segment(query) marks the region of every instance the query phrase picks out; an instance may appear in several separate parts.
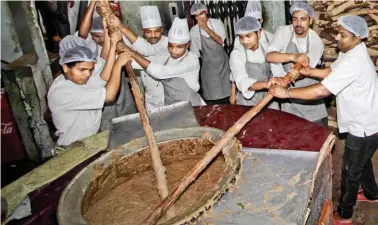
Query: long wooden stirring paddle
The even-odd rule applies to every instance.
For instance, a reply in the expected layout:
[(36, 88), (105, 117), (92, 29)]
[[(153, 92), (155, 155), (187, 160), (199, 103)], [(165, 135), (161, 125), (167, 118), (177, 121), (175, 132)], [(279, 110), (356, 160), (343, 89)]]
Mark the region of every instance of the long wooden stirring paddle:
[[(274, 96), (268, 93), (260, 102), (244, 114), (217, 142), (206, 154), (205, 157), (194, 166), (189, 173), (187, 173), (181, 181), (179, 185), (172, 190), (167, 198), (163, 200), (160, 204), (145, 220), (142, 224), (149, 225), (153, 225), (157, 223), (162, 216), (166, 213), (169, 208), (187, 188), (207, 166), (219, 153), (223, 148), (227, 146), (233, 137), (255, 116), (272, 100)], [(293, 68), (291, 72), (287, 73), (283, 78), (285, 86), (289, 86), (290, 82), (294, 81), (298, 78), (300, 69), (304, 68), (301, 63), (296, 63)]]

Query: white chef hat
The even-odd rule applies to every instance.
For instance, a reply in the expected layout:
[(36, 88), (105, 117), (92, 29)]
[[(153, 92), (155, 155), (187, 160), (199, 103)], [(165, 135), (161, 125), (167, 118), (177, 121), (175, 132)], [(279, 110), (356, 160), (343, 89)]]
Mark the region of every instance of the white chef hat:
[(237, 35), (250, 33), (251, 32), (257, 31), (261, 28), (261, 24), (260, 23), (256, 18), (248, 16), (247, 16), (238, 20), (236, 24), (235, 25), (235, 32)]
[(364, 38), (368, 37), (368, 26), (366, 20), (358, 16), (350, 15), (345, 15), (347, 16), (343, 16), (338, 19), (338, 24), (350, 32), (356, 35), (357, 36), (361, 36), (359, 37)]
[(157, 6), (141, 6), (140, 9), (140, 15), (142, 23), (142, 26), (145, 30), (145, 28), (162, 27), (162, 23), (159, 11)]
[(187, 19), (180, 19), (177, 17), (176, 17), (173, 22), (168, 34), (168, 39), (169, 43), (184, 44), (188, 43), (190, 40), (190, 35)]
[(305, 12), (310, 16), (308, 17), (314, 17), (314, 8), (313, 10), (312, 6), (305, 2), (295, 2), (291, 5), (290, 9), (290, 13), (292, 16), (294, 12), (298, 10), (301, 10)]
[(91, 28), (90, 33), (103, 33), (104, 31), (101, 17), (99, 16), (95, 17), (94, 16), (92, 20), (92, 24)]
[(262, 10), (260, 0), (251, 0), (249, 1), (248, 1), (245, 12), (244, 17), (247, 16), (253, 17), (257, 19), (261, 19), (262, 17)]
[(196, 3), (194, 4), (193, 4), (190, 11), (191, 13), (191, 15), (195, 15), (201, 12), (206, 11), (207, 13), (207, 9), (206, 5), (205, 5), (202, 3)]

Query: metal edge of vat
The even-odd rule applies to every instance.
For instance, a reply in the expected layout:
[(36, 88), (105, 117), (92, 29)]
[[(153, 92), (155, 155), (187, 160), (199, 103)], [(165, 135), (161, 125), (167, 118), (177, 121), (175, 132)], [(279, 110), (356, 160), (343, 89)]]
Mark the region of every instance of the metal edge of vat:
[[(104, 154), (80, 171), (70, 182), (64, 190), (59, 200), (57, 212), (57, 220), (60, 225), (88, 225), (82, 214), (82, 205), (84, 197), (88, 187), (93, 180), (95, 167), (101, 166), (106, 169), (111, 163), (116, 153), (118, 157), (124, 157), (135, 153), (142, 150), (148, 146), (146, 138), (142, 137), (131, 141)], [(214, 204), (230, 186), (240, 172), (242, 158), (240, 142), (234, 137), (231, 145), (224, 148), (223, 151), (227, 165), (225, 169), (224, 174), (218, 183), (218, 188), (205, 195), (199, 202), (191, 207), (186, 215), (161, 223), (161, 225), (189, 223), (194, 219), (198, 218), (200, 214)], [(191, 128), (174, 129), (156, 132), (155, 135), (158, 143), (179, 139), (192, 138), (203, 138), (208, 139), (215, 143), (225, 132), (216, 128), (204, 127), (189, 127)]]

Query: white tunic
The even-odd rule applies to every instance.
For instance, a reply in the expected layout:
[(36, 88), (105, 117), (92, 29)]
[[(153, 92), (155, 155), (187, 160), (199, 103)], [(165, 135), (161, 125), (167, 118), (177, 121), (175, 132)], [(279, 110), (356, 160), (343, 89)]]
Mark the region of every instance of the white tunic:
[[(200, 66), (198, 57), (194, 53), (188, 52), (187, 56), (183, 58), (179, 64), (178, 62), (183, 57), (176, 59), (171, 58), (169, 52), (167, 52), (156, 62), (151, 62), (147, 68), (147, 72), (152, 76), (158, 79), (165, 79), (177, 77), (182, 77), (193, 91), (198, 92), (200, 87), (199, 82), (199, 76)], [(168, 63), (165, 66), (164, 64), (168, 58), (169, 57)]]
[(63, 75), (58, 76), (54, 81), (48, 93), (48, 105), (52, 115), (53, 122), (57, 130), (55, 134), (59, 137), (57, 144), (62, 146), (66, 146), (78, 140), (88, 137), (97, 133), (100, 127), (101, 117), (106, 95), (106, 91), (105, 87), (106, 82), (101, 79), (99, 73), (93, 73), (86, 85), (79, 85), (65, 79)]
[[(295, 32), (293, 29), (293, 25), (288, 25), (284, 26), (280, 26), (277, 30), (272, 41), (271, 42), (269, 47), (268, 52), (276, 51), (285, 53), (286, 48), (290, 42), (290, 38), (293, 32)], [(309, 52), (307, 53), (310, 59), (310, 67), (315, 68), (319, 62), (324, 50), (324, 45), (321, 39), (317, 33), (310, 28), (307, 35), (309, 35)], [(272, 64), (272, 71), (274, 77), (283, 77), (286, 73), (281, 63)], [(295, 44), (302, 53), (306, 53), (306, 40), (307, 36), (304, 38), (299, 39), (294, 35), (292, 42), (296, 43)], [(278, 65), (274, 67), (273, 65)]]
[[(259, 64), (265, 63), (265, 56), (262, 50), (261, 45), (264, 49), (268, 49), (268, 44), (264, 42), (260, 42), (259, 48), (255, 51), (247, 50), (241, 45), (232, 51), (230, 57), (230, 65), (231, 73), (230, 80), (235, 82), (238, 89), (246, 99), (252, 98), (255, 92), (247, 89), (254, 83), (258, 81), (253, 78), (249, 77), (245, 66), (248, 61), (254, 63), (261, 63)], [(248, 60), (246, 57), (245, 51), (247, 52)]]
[(336, 96), (338, 125), (340, 133), (348, 132), (353, 135), (360, 137), (369, 136), (378, 132), (378, 80), (374, 65), (370, 58), (365, 44), (361, 43), (348, 52), (339, 54), (338, 58), (331, 66), (332, 71), (321, 83), (331, 92)]
[[(190, 52), (200, 57), (201, 43), (201, 39), (200, 32), (203, 37), (209, 38), (210, 37), (208, 33), (201, 29), (199, 29), (199, 25), (197, 24), (191, 28), (190, 33), (191, 39)], [(207, 24), (209, 28), (222, 38), (223, 42), (226, 38), (226, 33), (223, 22), (221, 20), (217, 19), (209, 18)]]
[[(143, 84), (145, 92), (145, 106), (147, 110), (151, 110), (155, 108), (164, 106), (164, 90), (161, 82), (155, 79), (150, 76), (144, 71), (141, 72), (141, 77)], [(158, 43), (154, 44), (151, 44), (146, 40), (140, 37), (135, 41), (133, 45), (133, 49), (146, 57), (149, 61), (153, 62), (157, 62), (161, 61), (161, 58), (168, 53), (168, 39), (166, 36), (162, 36)], [(142, 69), (134, 60), (132, 64), (134, 69)]]

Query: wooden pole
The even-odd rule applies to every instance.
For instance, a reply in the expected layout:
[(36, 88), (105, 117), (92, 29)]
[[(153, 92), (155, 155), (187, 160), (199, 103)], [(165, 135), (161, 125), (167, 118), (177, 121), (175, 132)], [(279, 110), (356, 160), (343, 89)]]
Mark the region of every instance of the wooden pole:
[(159, 194), (162, 200), (168, 196), (168, 189), (165, 172), (166, 170), (162, 163), (155, 136), (154, 136), (152, 128), (150, 124), (148, 115), (144, 106), (143, 96), (139, 88), (136, 77), (129, 61), (125, 66), (132, 88), (132, 92), (134, 96), (137, 108), (139, 112), (141, 121), (150, 149), (153, 165), (153, 169), (154, 169), (157, 182), (157, 186)]
[[(144, 106), (144, 99), (139, 87), (136, 77), (129, 61), (125, 66), (125, 68), (129, 77), (132, 88), (132, 93), (133, 93), (137, 108), (139, 112), (141, 121), (146, 137), (149, 146), (154, 170), (157, 183), (157, 188), (161, 199), (163, 200), (167, 197), (169, 192), (165, 172), (166, 170), (161, 161), (160, 154), (156, 140), (152, 128), (150, 124), (148, 115), (146, 110)], [(115, 16), (115, 15), (110, 6), (108, 1), (99, 1), (98, 3), (97, 10), (101, 17)], [(121, 53), (128, 48), (122, 39), (117, 43), (117, 53)], [(122, 32), (116, 27), (112, 27), (108, 26), (109, 32), (111, 36), (115, 32)], [(168, 217), (173, 216), (173, 212), (170, 211)]]
[[(247, 123), (255, 116), (275, 97), (268, 93), (260, 102), (248, 111), (236, 122), (206, 154), (204, 158), (195, 165), (188, 174), (187, 173), (178, 186), (171, 191), (169, 195), (147, 218), (142, 224), (149, 225), (153, 225), (157, 223), (162, 216), (166, 213), (169, 208), (176, 200), (197, 177), (207, 166), (231, 140), (245, 125)], [(302, 67), (302, 64), (296, 63), (292, 71), (285, 75), (284, 79), (285, 83), (285, 86), (288, 86), (291, 81), (295, 81), (299, 75), (299, 71)]]

